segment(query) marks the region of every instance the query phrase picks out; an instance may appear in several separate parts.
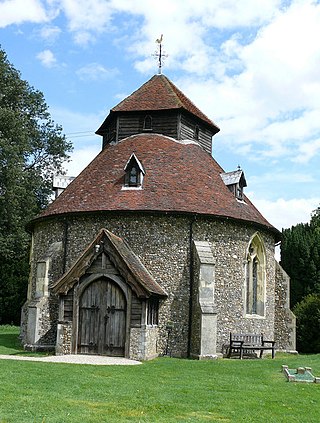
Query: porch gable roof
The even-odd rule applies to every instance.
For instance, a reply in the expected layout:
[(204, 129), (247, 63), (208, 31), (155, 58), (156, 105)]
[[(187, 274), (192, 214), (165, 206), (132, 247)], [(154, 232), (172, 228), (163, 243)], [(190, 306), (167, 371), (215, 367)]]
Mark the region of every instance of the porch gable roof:
[(164, 297), (168, 295), (164, 290), (155, 280), (129, 246), (124, 240), (106, 229), (101, 229), (97, 236), (84, 251), (78, 259), (62, 277), (51, 286), (52, 291), (57, 294), (66, 294), (80, 279), (86, 272), (99, 255), (104, 252), (109, 256), (114, 265), (139, 298), (148, 298), (152, 296)]

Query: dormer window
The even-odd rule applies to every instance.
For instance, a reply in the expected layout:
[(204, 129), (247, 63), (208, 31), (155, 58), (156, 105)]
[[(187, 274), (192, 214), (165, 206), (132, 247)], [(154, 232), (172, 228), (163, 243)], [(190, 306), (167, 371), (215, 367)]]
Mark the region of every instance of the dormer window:
[(146, 115), (144, 119), (143, 130), (146, 131), (151, 131), (152, 129), (152, 117), (150, 115)]
[(134, 153), (130, 156), (130, 157), (124, 169), (125, 173), (125, 179), (124, 188), (140, 188), (142, 187), (143, 179), (145, 172), (142, 166), (142, 165)]
[(224, 173), (221, 174), (221, 179), (222, 177), (223, 181), (228, 188), (239, 201), (243, 201), (243, 188), (247, 186), (246, 180), (244, 174), (244, 173), (239, 167), (237, 171), (236, 171)]

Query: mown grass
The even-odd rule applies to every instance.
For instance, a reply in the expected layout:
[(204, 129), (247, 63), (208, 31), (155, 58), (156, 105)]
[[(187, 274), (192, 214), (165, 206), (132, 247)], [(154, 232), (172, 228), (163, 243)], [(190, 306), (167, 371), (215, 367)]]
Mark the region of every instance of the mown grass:
[(0, 354), (15, 354), (23, 351), (20, 345), (18, 337), (19, 333), (19, 328), (14, 326), (7, 325), (3, 325), (1, 326), (0, 327)]
[[(19, 327), (8, 325), (2, 325), (0, 328), (0, 354), (11, 355), (23, 355), (27, 356), (42, 355), (47, 355), (49, 354), (44, 352), (40, 353), (36, 353), (29, 351), (25, 351), (22, 347), (19, 339), (19, 335), (20, 331)], [(0, 422), (1, 423), (1, 419)]]
[(311, 366), (314, 374), (320, 376), (320, 355), (297, 356), (279, 355), (274, 360), (268, 358), (261, 360), (237, 360), (197, 361), (166, 358), (161, 358), (135, 366), (97, 366), (0, 360), (1, 383), (0, 388), (0, 423), (10, 423), (97, 422), (240, 422), (320, 422), (320, 385), (308, 384), (288, 383), (281, 372), (281, 364), (288, 364), (291, 369), (300, 366)]

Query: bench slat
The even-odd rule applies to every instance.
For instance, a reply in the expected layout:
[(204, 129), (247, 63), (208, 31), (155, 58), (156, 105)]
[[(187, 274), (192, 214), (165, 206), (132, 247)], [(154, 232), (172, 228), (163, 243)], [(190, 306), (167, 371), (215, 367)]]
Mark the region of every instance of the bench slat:
[[(263, 352), (262, 351), (272, 349), (272, 359), (275, 355), (275, 341), (265, 341), (262, 334), (235, 333), (230, 333), (230, 339), (229, 352), (228, 356), (231, 357), (232, 352), (239, 354), (239, 358), (242, 359), (244, 351), (251, 351), (260, 350), (260, 358), (262, 358)], [(272, 345), (265, 345), (270, 344)]]

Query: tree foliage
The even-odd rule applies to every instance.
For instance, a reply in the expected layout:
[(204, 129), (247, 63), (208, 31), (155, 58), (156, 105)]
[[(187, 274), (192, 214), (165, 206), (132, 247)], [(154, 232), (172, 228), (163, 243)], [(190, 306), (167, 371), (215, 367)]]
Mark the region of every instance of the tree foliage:
[(281, 246), (281, 265), (291, 278), (291, 285), (290, 298), (292, 307), (299, 302), (307, 295), (312, 293), (316, 293), (320, 294), (320, 208), (313, 213), (310, 223), (304, 224), (299, 224), (289, 229), (283, 230), (283, 238)]
[(299, 352), (304, 353), (320, 353), (320, 333), (319, 329), (320, 325), (320, 295), (314, 294), (309, 294), (300, 302), (295, 306), (293, 310), (297, 320), (296, 321), (298, 329), (297, 334), (297, 348)]
[(308, 353), (320, 353), (320, 334), (319, 330), (320, 324), (320, 206), (313, 212), (310, 223), (304, 224), (299, 224), (289, 229), (283, 230), (283, 238), (281, 246), (281, 265), (291, 278), (290, 297), (291, 305), (296, 316), (297, 332), (297, 345), (298, 351)]
[(8, 60), (4, 51), (0, 49), (0, 264), (0, 323), (19, 323), (20, 308), (25, 298), (28, 276), (28, 255), (30, 236), (25, 230), (25, 226), (48, 203), (51, 193), (51, 185), (53, 175), (62, 171), (63, 162), (68, 158), (68, 154), (71, 150), (71, 144), (67, 141), (62, 133), (62, 128), (56, 125), (51, 118), (42, 93), (30, 86)]

